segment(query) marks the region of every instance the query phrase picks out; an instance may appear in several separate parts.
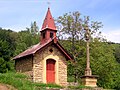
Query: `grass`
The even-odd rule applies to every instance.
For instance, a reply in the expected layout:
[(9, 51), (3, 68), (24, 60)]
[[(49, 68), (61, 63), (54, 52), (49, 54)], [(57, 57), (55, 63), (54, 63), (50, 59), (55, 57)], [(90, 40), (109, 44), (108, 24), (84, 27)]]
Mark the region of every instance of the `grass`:
[[(46, 88), (56, 88), (54, 89), (64, 88), (60, 86), (55, 84), (51, 84), (37, 83), (32, 82), (29, 80), (27, 80), (28, 78), (26, 75), (19, 73), (10, 72), (8, 73), (1, 74), (0, 72), (0, 83), (6, 84), (10, 85), (14, 87), (18, 90), (46, 90)], [(87, 89), (90, 88), (88, 89), (92, 90), (91, 87), (81, 86), (68, 86), (69, 90), (73, 90), (87, 88)], [(71, 81), (74, 79), (72, 78), (73, 79), (69, 81)]]
[(61, 86), (54, 84), (50, 84), (38, 83), (34, 83), (26, 79), (28, 78), (26, 75), (18, 73), (8, 72), (10, 73), (6, 73), (2, 74), (0, 72), (0, 83), (11, 85), (17, 89), (20, 90), (46, 90), (46, 87), (53, 88), (63, 88)]
[(68, 82), (74, 82), (75, 80), (74, 76), (69, 76), (67, 79)]

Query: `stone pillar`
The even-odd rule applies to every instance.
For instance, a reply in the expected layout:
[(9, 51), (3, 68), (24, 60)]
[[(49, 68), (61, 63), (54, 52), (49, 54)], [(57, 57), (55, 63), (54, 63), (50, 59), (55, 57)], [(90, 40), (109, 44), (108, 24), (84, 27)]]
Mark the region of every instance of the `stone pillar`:
[(86, 44), (86, 51), (87, 57), (86, 64), (85, 75), (88, 75), (86, 76), (90, 75), (89, 76), (93, 74), (92, 73), (90, 66), (90, 62), (89, 53), (89, 40), (86, 39), (87, 43)]
[(86, 31), (86, 35), (85, 33), (86, 37), (86, 54), (87, 58), (86, 63), (85, 75), (81, 77), (82, 81), (82, 83), (84, 86), (97, 87), (97, 83), (96, 85), (98, 76), (92, 75), (92, 72), (90, 66), (90, 57), (89, 46), (90, 34), (88, 26), (86, 25), (85, 29)]

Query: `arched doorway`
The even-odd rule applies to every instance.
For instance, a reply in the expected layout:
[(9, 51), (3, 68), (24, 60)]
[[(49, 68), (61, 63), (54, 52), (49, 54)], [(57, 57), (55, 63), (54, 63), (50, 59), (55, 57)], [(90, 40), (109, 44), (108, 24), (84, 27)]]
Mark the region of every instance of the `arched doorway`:
[(47, 59), (46, 64), (46, 79), (47, 83), (55, 83), (55, 63), (56, 61), (52, 59)]

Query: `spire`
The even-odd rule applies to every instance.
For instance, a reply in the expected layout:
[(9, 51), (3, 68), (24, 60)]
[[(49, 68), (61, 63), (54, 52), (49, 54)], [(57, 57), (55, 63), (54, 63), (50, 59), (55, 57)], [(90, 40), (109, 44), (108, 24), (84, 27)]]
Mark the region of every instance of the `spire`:
[(56, 30), (56, 28), (53, 17), (52, 16), (50, 10), (50, 9), (49, 7), (45, 18), (43, 23), (41, 31), (45, 30), (46, 29)]
[(45, 18), (41, 29), (40, 41), (42, 45), (43, 44), (47, 42), (47, 41), (54, 38), (55, 42), (57, 40), (56, 35), (56, 31), (57, 33), (56, 27), (54, 22), (54, 18), (53, 20), (50, 10), (50, 9), (49, 7)]

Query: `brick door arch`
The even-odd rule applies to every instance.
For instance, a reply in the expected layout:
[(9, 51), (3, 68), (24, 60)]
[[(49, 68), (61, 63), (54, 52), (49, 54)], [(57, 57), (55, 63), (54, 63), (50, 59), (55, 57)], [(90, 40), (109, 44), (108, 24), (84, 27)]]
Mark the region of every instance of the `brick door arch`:
[(47, 83), (55, 83), (55, 63), (56, 61), (52, 59), (47, 59), (46, 64), (46, 79)]

